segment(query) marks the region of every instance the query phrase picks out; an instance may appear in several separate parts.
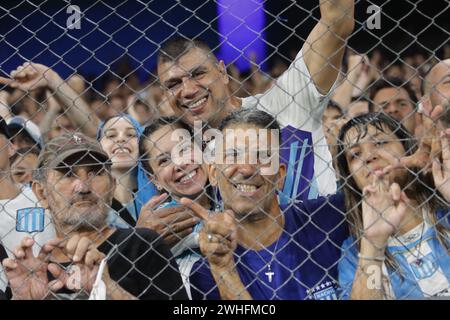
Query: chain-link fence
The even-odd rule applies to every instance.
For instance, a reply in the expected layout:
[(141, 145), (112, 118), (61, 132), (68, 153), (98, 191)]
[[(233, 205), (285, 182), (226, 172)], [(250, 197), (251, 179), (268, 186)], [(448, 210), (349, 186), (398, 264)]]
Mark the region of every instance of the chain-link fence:
[(0, 84), (0, 192), (1, 294), (4, 299), (315, 299), (436, 299), (450, 296), (449, 218), (448, 213), (450, 152), (448, 148), (448, 113), (450, 93), (450, 31), (447, 19), (450, 2), (333, 0), (321, 1), (206, 0), (172, 1), (4, 1), (0, 6)]

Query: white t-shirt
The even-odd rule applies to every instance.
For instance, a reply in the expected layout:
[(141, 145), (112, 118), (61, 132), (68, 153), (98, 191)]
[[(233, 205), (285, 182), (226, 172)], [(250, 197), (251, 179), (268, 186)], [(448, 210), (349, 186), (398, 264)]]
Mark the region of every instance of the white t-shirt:
[[(12, 252), (20, 243), (22, 239), (26, 236), (32, 237), (35, 241), (33, 249), (34, 254), (37, 255), (41, 247), (48, 241), (56, 237), (56, 233), (49, 213), (45, 211), (42, 228), (39, 228), (37, 220), (36, 223), (36, 229), (42, 229), (42, 232), (23, 232), (17, 231), (18, 214), (17, 210), (27, 208), (39, 207), (38, 199), (29, 187), (24, 187), (19, 195), (15, 199), (0, 200), (0, 243), (4, 248), (8, 256), (12, 258)], [(4, 291), (7, 285), (6, 277), (0, 263), (0, 290)]]
[(280, 195), (280, 205), (293, 200), (302, 201), (308, 199), (313, 199), (320, 195), (327, 195), (336, 193), (336, 175), (332, 165), (332, 158), (325, 139), (322, 126), (322, 116), (329, 100), (330, 92), (326, 95), (320, 94), (317, 89), (303, 60), (302, 51), (300, 51), (295, 60), (290, 66), (288, 70), (281, 75), (270, 89), (264, 93), (242, 99), (242, 107), (247, 108), (256, 107), (275, 116), (282, 128), (282, 143), (280, 150), (281, 161), (287, 165), (287, 174), (283, 191)]

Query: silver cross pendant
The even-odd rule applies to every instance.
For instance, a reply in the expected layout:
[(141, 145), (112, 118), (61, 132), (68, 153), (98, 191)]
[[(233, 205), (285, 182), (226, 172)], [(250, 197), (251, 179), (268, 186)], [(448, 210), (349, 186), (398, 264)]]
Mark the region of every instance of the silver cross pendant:
[(268, 270), (269, 271), (265, 272), (265, 274), (268, 278), (269, 283), (271, 283), (274, 275), (274, 273), (275, 272), (271, 271), (271, 267), (269, 264), (268, 269)]

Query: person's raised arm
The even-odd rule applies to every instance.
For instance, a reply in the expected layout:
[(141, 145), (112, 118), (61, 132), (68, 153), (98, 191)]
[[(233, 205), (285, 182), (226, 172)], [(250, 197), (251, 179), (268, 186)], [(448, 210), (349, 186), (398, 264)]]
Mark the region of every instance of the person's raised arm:
[(315, 85), (320, 93), (327, 93), (333, 85), (340, 71), (347, 38), (353, 30), (354, 26), (354, 0), (320, 0), (320, 8), (321, 18), (309, 35), (303, 47), (303, 58)]
[(78, 93), (74, 90), (54, 71), (50, 68), (41, 64), (33, 63), (25, 63), (10, 73), (11, 79), (0, 77), (0, 84), (5, 84), (14, 88), (18, 88), (25, 91), (29, 91), (44, 87), (48, 87), (66, 112), (68, 116), (83, 133), (91, 137), (95, 137), (99, 122), (97, 117), (90, 109), (86, 102), (80, 97)]
[(9, 106), (8, 101), (10, 95), (7, 91), (1, 90), (0, 91), (0, 115), (3, 119), (7, 120), (12, 117)]
[(364, 59), (366, 58), (362, 55), (355, 54), (348, 57), (348, 70), (347, 74), (340, 85), (335, 89), (333, 96), (333, 100), (347, 111), (351, 103), (352, 95), (353, 91), (357, 86), (357, 82), (359, 78), (363, 71)]

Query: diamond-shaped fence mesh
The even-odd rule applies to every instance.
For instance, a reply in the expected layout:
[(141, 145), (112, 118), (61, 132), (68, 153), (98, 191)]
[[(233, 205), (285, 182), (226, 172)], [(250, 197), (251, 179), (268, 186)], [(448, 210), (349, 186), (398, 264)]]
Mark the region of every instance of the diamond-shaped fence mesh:
[(242, 0), (66, 1), (3, 1), (0, 5), (0, 181), (0, 295), (7, 299), (285, 299), (442, 299), (450, 296), (450, 219), (447, 206), (450, 199), (449, 101), (450, 97), (450, 51), (449, 0), (429, 1), (301, 0)]

